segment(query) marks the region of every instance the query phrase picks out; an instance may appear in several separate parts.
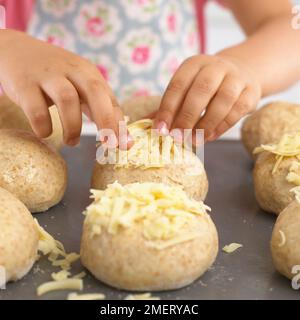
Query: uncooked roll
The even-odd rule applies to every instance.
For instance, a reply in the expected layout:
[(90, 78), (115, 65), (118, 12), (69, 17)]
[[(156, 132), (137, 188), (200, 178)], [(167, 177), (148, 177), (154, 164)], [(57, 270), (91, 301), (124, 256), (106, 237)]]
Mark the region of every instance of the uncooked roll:
[[(39, 240), (39, 234), (32, 216), (24, 204), (9, 192), (1, 188), (0, 189), (0, 266), (4, 268), (5, 272), (5, 279), (0, 278), (0, 286), (3, 285), (2, 281), (6, 282), (19, 280), (28, 273), (36, 260)], [(3, 275), (3, 270), (1, 267), (1, 275)]]
[[(203, 165), (201, 161), (192, 151), (185, 149), (179, 149), (170, 136), (163, 138), (158, 138), (156, 134), (151, 135), (151, 130), (153, 123), (150, 119), (144, 119), (128, 125), (128, 129), (135, 141), (134, 146), (128, 151), (120, 151), (117, 155), (117, 159), (124, 158), (129, 160), (125, 163), (109, 164), (101, 164), (96, 161), (94, 167), (92, 175), (91, 188), (104, 190), (108, 184), (110, 184), (117, 180), (120, 184), (126, 184), (138, 182), (160, 182), (172, 185), (177, 185), (182, 186), (189, 196), (199, 200), (205, 200), (208, 190), (208, 179)], [(152, 161), (152, 156), (157, 149), (160, 157), (159, 162)], [(176, 154), (180, 155), (176, 159)], [(184, 157), (180, 156), (184, 153)]]
[(299, 202), (295, 200), (287, 207), (281, 212), (276, 222), (275, 226), (273, 230), (271, 242), (271, 249), (273, 261), (276, 268), (278, 272), (291, 279), (297, 275), (300, 271), (300, 206)]
[(287, 102), (274, 102), (264, 106), (248, 117), (247, 117), (242, 126), (241, 133), (243, 144), (251, 156), (255, 159), (252, 153), (254, 149), (262, 144), (276, 143), (282, 136), (283, 134), (300, 130), (300, 105), (294, 104)]
[(31, 212), (38, 212), (45, 211), (59, 202), (62, 198), (65, 192), (67, 181), (67, 169), (65, 161), (56, 151), (40, 140), (31, 133), (22, 130), (2, 129), (0, 132), (0, 187), (8, 190), (23, 202)]
[[(28, 131), (33, 132), (31, 128), (30, 124), (22, 109), (11, 101), (7, 96), (0, 96), (0, 129), (19, 129)], [(50, 113), (52, 124), (52, 134), (44, 140), (53, 146), (58, 150), (63, 146), (63, 130), (57, 109), (55, 105), (48, 108)]]
[(161, 101), (161, 97), (159, 96), (141, 96), (137, 97), (133, 97), (125, 101), (121, 104), (121, 108), (123, 111), (124, 115), (128, 116), (129, 118), (129, 123), (132, 123), (138, 120), (140, 120), (148, 116), (154, 112), (156, 112), (159, 108)]
[(293, 189), (300, 186), (300, 132), (296, 133), (283, 135), (277, 144), (263, 145), (255, 149), (255, 154), (260, 153), (255, 164), (253, 172), (253, 178), (256, 198), (261, 208), (266, 211), (278, 214), (295, 199)]
[(211, 266), (215, 259), (218, 251), (218, 236), (215, 226), (210, 217), (206, 212), (207, 207), (203, 203), (190, 199), (181, 188), (157, 183), (149, 183), (122, 185), (115, 183), (103, 191), (97, 190), (92, 190), (94, 201), (87, 209), (81, 244), (81, 260), (83, 264), (96, 278), (109, 285), (121, 289), (139, 291), (156, 291), (176, 289), (189, 285), (204, 273)]
[(286, 179), (289, 173), (289, 168), (296, 159), (294, 158), (287, 158), (282, 161), (278, 169), (273, 173), (274, 166), (276, 163), (276, 155), (266, 152), (259, 155), (255, 164), (253, 172), (253, 178), (255, 194), (259, 206), (264, 210), (278, 215), (282, 210), (294, 200), (294, 194), (290, 191), (295, 185)]

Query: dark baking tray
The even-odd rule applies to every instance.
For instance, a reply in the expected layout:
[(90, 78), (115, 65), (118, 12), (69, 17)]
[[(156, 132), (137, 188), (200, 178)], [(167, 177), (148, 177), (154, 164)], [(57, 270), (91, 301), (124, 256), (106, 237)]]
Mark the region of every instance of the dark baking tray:
[[(244, 244), (242, 248), (231, 254), (226, 254), (220, 250), (216, 262), (207, 273), (193, 284), (185, 288), (170, 292), (154, 293), (164, 299), (300, 299), (300, 293), (292, 289), (290, 281), (278, 274), (272, 264), (269, 245), (272, 229), (276, 217), (259, 209), (254, 197), (251, 176), (252, 163), (239, 141), (218, 141), (205, 146), (205, 165), (210, 183), (210, 189), (206, 202), (212, 209), (211, 215), (218, 229), (220, 242), (220, 249), (225, 245), (234, 242)], [(69, 170), (69, 179), (68, 188), (62, 203), (47, 212), (35, 215), (43, 227), (54, 236), (65, 244), (67, 251), (79, 251), (80, 240), (83, 217), (82, 212), (89, 203), (89, 184), (93, 162), (95, 155), (95, 137), (82, 137), (80, 146), (73, 148), (65, 148), (62, 152), (68, 164)], [(25, 278), (17, 282), (8, 284), (6, 290), (0, 290), (0, 299), (66, 299), (68, 292), (60, 291), (49, 293), (41, 297), (36, 297), (36, 287), (43, 282), (50, 280), (50, 275), (54, 270), (46, 258), (42, 258)], [(84, 281), (84, 292), (100, 292), (106, 294), (108, 299), (122, 299), (129, 293), (111, 288), (96, 280), (89, 274)], [(74, 267), (74, 272), (83, 270), (79, 262)]]

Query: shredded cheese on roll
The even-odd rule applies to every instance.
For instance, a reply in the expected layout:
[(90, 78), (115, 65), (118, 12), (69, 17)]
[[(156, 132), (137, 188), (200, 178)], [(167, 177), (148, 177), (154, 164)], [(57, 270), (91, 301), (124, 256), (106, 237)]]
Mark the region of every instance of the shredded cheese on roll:
[(257, 154), (261, 152), (266, 151), (270, 152), (276, 155), (276, 162), (271, 173), (275, 174), (281, 163), (285, 158), (294, 157), (295, 159), (289, 167), (289, 171), (285, 179), (290, 183), (294, 184), (297, 187), (291, 188), (291, 192), (295, 193), (295, 198), (300, 204), (300, 131), (298, 132), (283, 135), (278, 144), (263, 145), (259, 147), (254, 150), (254, 154)]
[(149, 119), (143, 119), (128, 125), (128, 130), (134, 141), (134, 145), (128, 150), (122, 150), (118, 149), (114, 152), (108, 154), (109, 157), (115, 157), (116, 162), (109, 162), (112, 163), (116, 163), (115, 167), (131, 168), (130, 167), (145, 169), (162, 167), (168, 164), (175, 163), (182, 163), (189, 160), (193, 154), (181, 145), (176, 144), (170, 135), (164, 136), (158, 135), (153, 128), (153, 120)]
[(300, 159), (300, 131), (292, 134), (284, 134), (278, 143), (276, 144), (261, 145), (261, 146), (254, 149), (253, 153), (256, 154), (266, 151), (270, 152), (276, 155), (276, 162), (273, 169), (273, 173), (275, 173), (283, 159), (286, 157), (296, 157), (299, 161)]
[(85, 223), (89, 223), (92, 227), (91, 237), (101, 234), (103, 229), (111, 234), (115, 234), (126, 228), (130, 228), (136, 224), (142, 225), (144, 239), (152, 241), (148, 244), (158, 248), (164, 248), (168, 246), (193, 239), (198, 236), (195, 234), (182, 234), (183, 227), (189, 220), (197, 217), (201, 217), (205, 218), (209, 217), (205, 210), (211, 210), (203, 202), (190, 199), (184, 191), (179, 186), (171, 186), (160, 183), (135, 183), (122, 186), (118, 182), (108, 185), (107, 190), (91, 190), (93, 203), (89, 205), (84, 213), (86, 217)]

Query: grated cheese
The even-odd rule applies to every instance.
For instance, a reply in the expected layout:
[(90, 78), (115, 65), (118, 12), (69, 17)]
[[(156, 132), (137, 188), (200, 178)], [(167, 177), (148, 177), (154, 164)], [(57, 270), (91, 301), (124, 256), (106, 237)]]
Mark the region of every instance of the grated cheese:
[(73, 276), (74, 279), (82, 279), (86, 276), (86, 272), (83, 271)]
[(61, 270), (61, 271), (54, 273), (54, 271), (51, 275), (52, 279), (55, 281), (59, 281), (67, 279), (71, 274), (71, 273), (65, 270)]
[(89, 223), (92, 227), (92, 232), (91, 237), (100, 234), (103, 228), (111, 234), (115, 234), (125, 228), (129, 228), (137, 224), (142, 225), (143, 234), (144, 238), (149, 241), (149, 245), (162, 249), (168, 246), (191, 240), (197, 237), (198, 233), (192, 234), (183, 234), (182, 230), (185, 224), (192, 219), (199, 216), (206, 220), (209, 217), (205, 210), (211, 210), (203, 202), (190, 199), (184, 191), (178, 186), (171, 186), (160, 183), (134, 183), (123, 186), (116, 182), (109, 185), (106, 190), (91, 190), (93, 203), (89, 205), (84, 213), (86, 217), (85, 223)]
[(290, 134), (284, 134), (280, 140), (278, 144), (263, 145), (259, 147), (254, 150), (254, 155), (263, 151), (267, 151), (272, 153), (276, 155), (276, 162), (271, 173), (275, 173), (279, 167), (283, 159), (289, 157), (294, 157), (297, 159), (292, 162), (289, 168), (286, 178), (287, 181), (296, 185), (296, 187), (291, 189), (290, 191), (295, 193), (295, 199), (300, 203), (300, 186), (300, 131)]
[(60, 267), (62, 270), (52, 273), (51, 276), (54, 281), (47, 282), (41, 285), (37, 289), (37, 293), (39, 296), (51, 291), (72, 289), (70, 290), (82, 290), (83, 286), (82, 278), (86, 275), (84, 271), (78, 274), (71, 278), (71, 274), (69, 271), (71, 268), (72, 263), (73, 263), (79, 259), (80, 255), (74, 252), (68, 253), (66, 252), (62, 243), (56, 240), (47, 232), (41, 227), (36, 219), (35, 220), (36, 226), (39, 232), (39, 242), (38, 249), (43, 255), (47, 255), (49, 260), (54, 267)]
[(83, 294), (80, 295), (76, 293), (70, 293), (67, 298), (67, 300), (103, 300), (107, 297), (105, 295), (101, 293), (97, 293)]
[(37, 295), (40, 296), (52, 291), (63, 290), (82, 290), (83, 288), (83, 283), (82, 279), (63, 279), (65, 280), (56, 281), (52, 281), (44, 283), (37, 288)]
[(273, 169), (272, 173), (275, 173), (283, 159), (286, 157), (296, 157), (299, 161), (300, 157), (300, 131), (298, 132), (288, 134), (284, 134), (278, 143), (276, 144), (261, 145), (261, 146), (254, 149), (253, 153), (256, 154), (266, 151), (270, 152), (276, 155), (276, 162)]
[(279, 233), (281, 237), (281, 241), (278, 245), (278, 247), (283, 247), (284, 246), (286, 242), (286, 238), (284, 232), (281, 230), (279, 230)]
[(151, 293), (143, 293), (145, 294), (140, 294), (132, 295), (134, 294), (128, 295), (126, 296), (124, 300), (160, 300), (160, 298), (155, 296), (152, 296)]
[(292, 192), (295, 194), (295, 198), (298, 203), (300, 203), (300, 186), (298, 186), (293, 188), (289, 191)]
[(79, 259), (79, 254), (73, 252), (71, 253), (66, 253), (65, 249), (62, 243), (55, 239), (39, 225), (38, 221), (35, 218), (35, 222), (39, 233), (39, 239), (38, 250), (44, 255), (48, 255), (48, 259), (52, 264), (52, 266), (56, 266), (60, 267), (64, 270), (69, 270), (72, 263)]
[(159, 136), (153, 129), (153, 120), (149, 119), (143, 119), (128, 125), (128, 130), (134, 140), (134, 145), (128, 150), (122, 150), (118, 149), (113, 152), (108, 153), (109, 163), (116, 163), (115, 167), (131, 168), (130, 167), (145, 169), (152, 168), (158, 168), (171, 163), (182, 163), (191, 159), (191, 152), (186, 152), (187, 148), (185, 148), (181, 145), (176, 144), (171, 136)]
[(293, 161), (289, 169), (289, 172), (287, 176), (286, 175), (286, 180), (291, 183), (296, 184), (294, 185), (300, 186), (300, 163), (297, 159), (297, 161)]
[(238, 243), (231, 243), (231, 244), (224, 246), (222, 250), (227, 253), (229, 254), (232, 253), (238, 249), (242, 247), (243, 247), (243, 245)]

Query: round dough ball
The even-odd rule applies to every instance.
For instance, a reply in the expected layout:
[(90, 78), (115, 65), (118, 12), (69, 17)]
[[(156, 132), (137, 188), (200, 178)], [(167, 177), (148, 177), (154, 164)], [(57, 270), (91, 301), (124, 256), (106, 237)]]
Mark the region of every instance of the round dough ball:
[(125, 101), (121, 104), (121, 108), (123, 111), (124, 115), (125, 115), (129, 117), (129, 123), (131, 123), (144, 118), (148, 116), (150, 114), (158, 110), (161, 102), (161, 96), (139, 96), (141, 97), (137, 97), (131, 98)]
[[(182, 242), (175, 242), (167, 246), (159, 247), (150, 245), (149, 240), (145, 238), (144, 233), (145, 223), (141, 222), (137, 222), (114, 233), (109, 232), (103, 225), (100, 233), (95, 233), (94, 230), (95, 225), (88, 215), (84, 223), (81, 245), (81, 260), (84, 266), (99, 280), (113, 287), (124, 290), (143, 291), (157, 291), (177, 289), (181, 288), (190, 284), (202, 275), (213, 263), (216, 257), (218, 250), (218, 235), (214, 224), (209, 216), (206, 212), (204, 215), (189, 215), (184, 224), (180, 229), (179, 237), (182, 235), (195, 235), (195, 237)], [(114, 197), (115, 203), (118, 203), (118, 197)], [(126, 209), (118, 214), (126, 214)], [(140, 213), (140, 207), (136, 210)]]
[(0, 132), (0, 187), (9, 191), (22, 201), (31, 212), (40, 212), (45, 211), (59, 202), (62, 198), (66, 189), (67, 179), (67, 168), (64, 159), (54, 150), (45, 143), (41, 141), (31, 133), (22, 130), (2, 129)]
[(30, 213), (21, 201), (20, 201), (8, 191), (0, 188), (0, 224), (1, 228), (0, 237), (0, 266), (5, 267), (6, 282), (11, 281), (15, 281), (21, 278), (27, 274), (36, 260), (38, 247), (39, 237), (35, 223)]
[[(28, 131), (33, 132), (29, 122), (26, 116), (20, 107), (13, 103), (7, 96), (3, 95), (4, 96), (0, 96), (0, 129), (19, 129)], [(45, 139), (48, 143), (52, 145), (58, 150), (63, 146), (63, 130), (57, 109), (55, 105), (48, 108), (50, 113), (52, 124), (52, 133), (49, 137)]]
[(123, 185), (138, 182), (150, 182), (163, 183), (171, 185), (177, 185), (182, 186), (185, 192), (191, 197), (195, 199), (204, 201), (208, 192), (209, 185), (206, 172), (200, 159), (196, 155), (189, 151), (191, 161), (187, 163), (177, 164), (168, 164), (163, 167), (142, 169), (133, 167), (129, 168), (117, 167), (112, 164), (99, 164), (96, 160), (95, 162), (92, 175), (91, 188), (103, 190), (106, 189), (107, 185), (117, 181)]
[(267, 152), (262, 152), (258, 157), (253, 172), (253, 179), (256, 199), (262, 209), (268, 212), (274, 213), (278, 215), (282, 210), (294, 200), (294, 194), (290, 190), (296, 185), (286, 180), (291, 164), (297, 159), (294, 157), (287, 157), (283, 159), (276, 171), (272, 173), (276, 161), (276, 157), (274, 154)]
[(262, 144), (267, 144), (277, 142), (285, 132), (286, 133), (300, 130), (300, 105), (288, 103), (289, 102), (274, 102), (264, 106), (248, 117), (247, 117), (242, 126), (241, 133), (242, 142), (249, 153), (255, 160), (256, 156), (252, 154), (254, 149)]
[[(273, 232), (271, 242), (271, 250), (272, 254), (273, 262), (275, 266), (276, 270), (288, 278), (292, 279), (296, 274), (292, 272), (292, 268), (297, 265), (300, 265), (300, 204), (295, 200), (287, 207), (281, 212), (276, 222)], [(296, 272), (298, 273), (298, 269)]]

